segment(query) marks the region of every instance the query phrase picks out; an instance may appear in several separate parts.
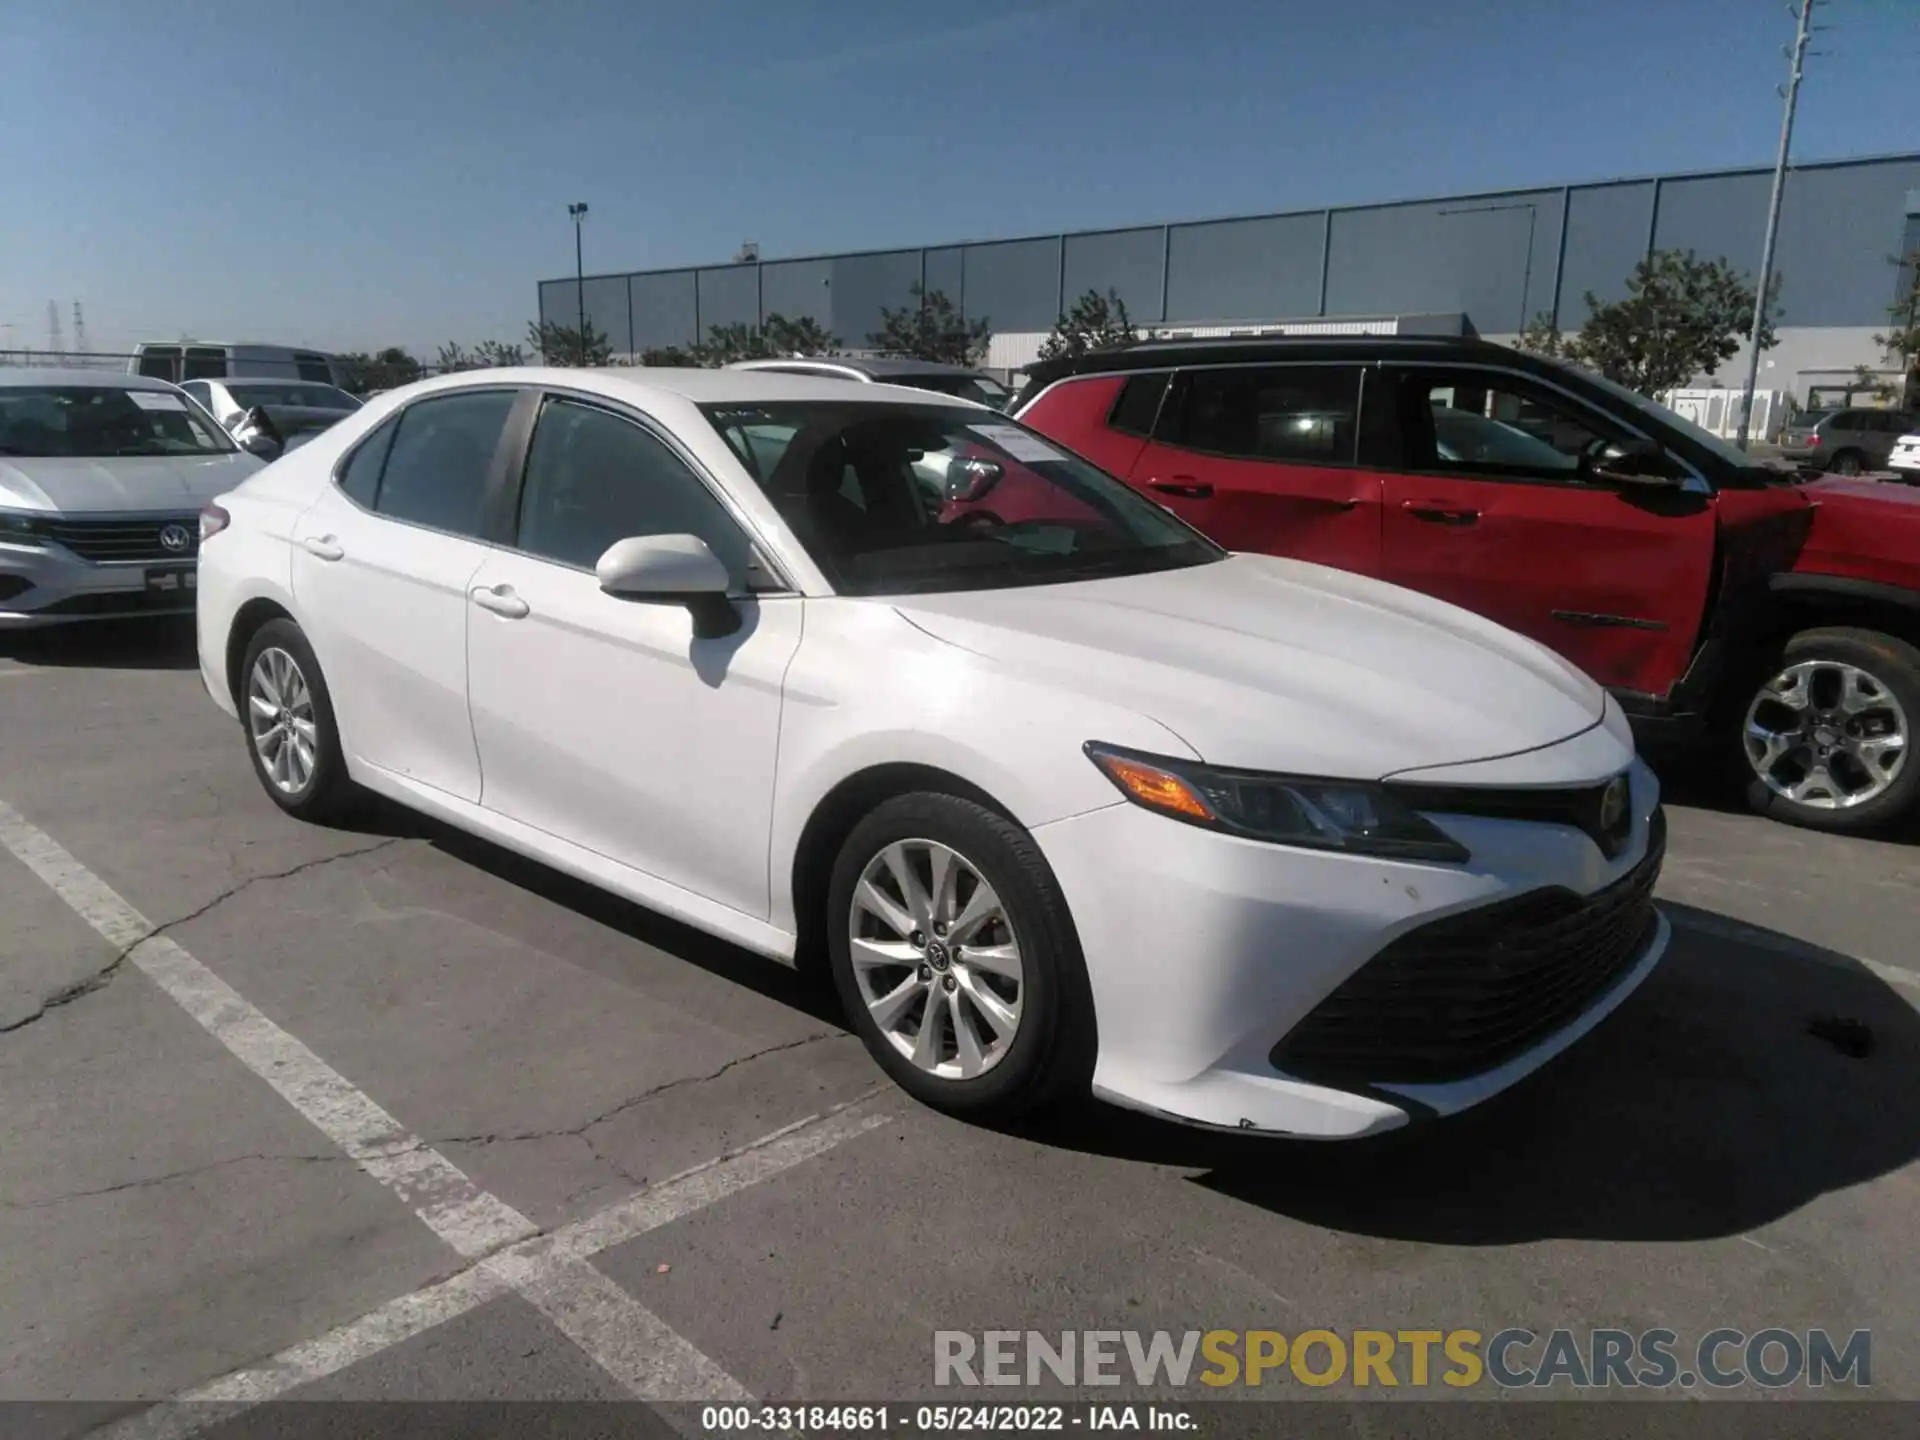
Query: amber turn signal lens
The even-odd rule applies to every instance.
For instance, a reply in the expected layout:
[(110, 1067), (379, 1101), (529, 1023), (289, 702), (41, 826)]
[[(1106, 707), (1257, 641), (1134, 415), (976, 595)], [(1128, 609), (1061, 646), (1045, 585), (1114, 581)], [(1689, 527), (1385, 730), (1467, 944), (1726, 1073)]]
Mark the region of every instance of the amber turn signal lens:
[(1106, 753), (1098, 753), (1093, 757), (1111, 778), (1139, 803), (1196, 820), (1211, 821), (1216, 818), (1213, 811), (1185, 780), (1169, 772), (1137, 761)]

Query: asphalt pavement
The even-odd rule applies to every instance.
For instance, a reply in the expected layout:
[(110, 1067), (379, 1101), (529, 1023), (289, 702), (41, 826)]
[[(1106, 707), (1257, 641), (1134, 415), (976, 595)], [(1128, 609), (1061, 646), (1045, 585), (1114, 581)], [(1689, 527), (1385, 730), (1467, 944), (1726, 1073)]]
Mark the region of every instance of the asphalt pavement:
[[(184, 1434), (231, 1411), (146, 1407), (181, 1396), (233, 1406), (302, 1399), (902, 1401), (933, 1396), (935, 1331), (1555, 1329), (1871, 1331), (1872, 1395), (1920, 1400), (1920, 1305), (1911, 1282), (1920, 1210), (1920, 945), (1914, 941), (1920, 845), (1808, 835), (1741, 814), (1688, 773), (1670, 774), (1672, 852), (1660, 892), (1677, 931), (1671, 955), (1636, 998), (1558, 1063), (1477, 1112), (1370, 1143), (1329, 1146), (1193, 1132), (1086, 1102), (996, 1132), (931, 1114), (888, 1085), (822, 994), (791, 973), (476, 841), (385, 807), (353, 829), (318, 829), (284, 818), (257, 789), (238, 733), (202, 693), (187, 629), (147, 626), (0, 638), (0, 1401), (74, 1402), (38, 1412), (44, 1433)], [(1330, 1395), (1289, 1382), (1273, 1398)]]

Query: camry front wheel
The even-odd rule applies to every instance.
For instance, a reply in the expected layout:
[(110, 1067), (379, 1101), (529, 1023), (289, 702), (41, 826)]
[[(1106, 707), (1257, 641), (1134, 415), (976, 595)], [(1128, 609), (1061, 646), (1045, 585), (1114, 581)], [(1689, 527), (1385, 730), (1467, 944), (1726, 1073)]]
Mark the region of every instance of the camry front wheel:
[(990, 809), (956, 796), (922, 793), (888, 799), (853, 828), (834, 867), (827, 914), (833, 975), (846, 1012), (872, 1054), (895, 1081), (924, 1102), (961, 1115), (1008, 1117), (1047, 1099), (1078, 1073), (1091, 1023), (1081, 960), (1066, 906), (1051, 872), (1028, 833)]

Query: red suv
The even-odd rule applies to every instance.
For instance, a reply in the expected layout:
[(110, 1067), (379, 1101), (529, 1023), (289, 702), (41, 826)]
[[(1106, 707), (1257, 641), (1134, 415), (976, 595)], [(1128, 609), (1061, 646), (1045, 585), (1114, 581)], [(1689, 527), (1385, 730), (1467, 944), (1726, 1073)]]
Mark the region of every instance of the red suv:
[(1122, 477), (1228, 548), (1286, 556), (1371, 575), (1462, 605), (1551, 646), (1611, 688), (1646, 741), (1709, 735), (1744, 777), (1756, 810), (1827, 830), (1871, 830), (1913, 810), (1920, 799), (1920, 760), (1908, 755), (1920, 705), (1920, 490), (1833, 478), (1808, 482), (1767, 467), (1653, 402), (1592, 374), (1479, 340), (1373, 336), (1353, 339), (1160, 342), (1039, 365), (1012, 411), (1020, 421)]

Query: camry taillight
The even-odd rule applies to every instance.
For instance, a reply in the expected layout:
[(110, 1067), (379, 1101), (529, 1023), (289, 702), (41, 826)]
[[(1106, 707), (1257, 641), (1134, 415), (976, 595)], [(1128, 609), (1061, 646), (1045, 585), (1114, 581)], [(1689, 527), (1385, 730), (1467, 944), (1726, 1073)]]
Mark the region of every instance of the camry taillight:
[(228, 527), (232, 518), (228, 511), (216, 504), (207, 504), (201, 511), (199, 517), (199, 536), (201, 545)]

